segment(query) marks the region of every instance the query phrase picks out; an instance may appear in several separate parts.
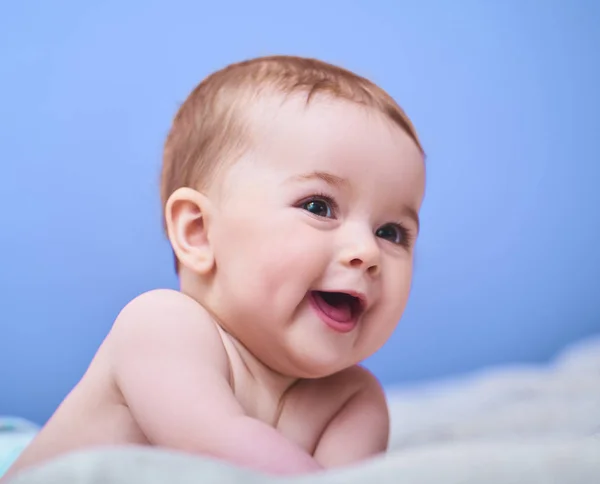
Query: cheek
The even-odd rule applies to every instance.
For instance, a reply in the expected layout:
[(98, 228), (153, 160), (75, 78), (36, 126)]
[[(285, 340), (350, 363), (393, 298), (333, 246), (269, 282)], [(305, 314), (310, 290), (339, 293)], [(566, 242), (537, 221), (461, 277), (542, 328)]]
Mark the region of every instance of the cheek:
[(386, 275), (382, 285), (383, 291), (381, 303), (377, 311), (371, 315), (374, 324), (370, 325), (370, 331), (366, 335), (365, 342), (370, 354), (384, 344), (396, 328), (404, 312), (408, 299), (410, 291), (412, 274), (412, 265), (408, 263), (391, 271)]
[[(221, 231), (228, 238), (216, 237), (214, 241), (217, 270), (227, 281), (228, 288), (241, 296), (250, 304), (261, 305), (267, 297), (272, 305), (284, 304), (303, 296), (308, 287), (319, 275), (323, 268), (326, 257), (327, 245), (321, 238), (315, 229), (302, 224), (291, 213), (278, 217), (238, 217), (226, 221), (222, 226)], [(229, 234), (238, 234), (233, 237)]]
[(320, 246), (315, 240), (314, 234), (310, 234), (306, 229), (302, 230), (294, 230), (294, 226), (290, 226), (288, 230), (282, 230), (272, 234), (270, 247), (266, 247), (262, 254), (262, 261), (269, 266), (263, 268), (266, 272), (274, 275), (279, 274), (283, 274), (288, 275), (292, 274), (297, 276), (314, 270), (314, 266), (319, 266), (325, 249), (323, 245)]
[(401, 267), (389, 274), (387, 282), (384, 286), (385, 307), (390, 319), (394, 320), (394, 325), (400, 319), (405, 309), (411, 288), (412, 274), (412, 262), (406, 261)]
[(288, 301), (304, 297), (305, 293), (308, 289), (320, 275), (323, 270), (327, 249), (314, 229), (299, 224), (292, 221), (286, 224), (277, 223), (271, 234), (269, 247), (264, 247), (256, 261), (260, 266), (256, 269), (261, 272), (259, 277), (263, 285), (263, 289), (284, 304)]

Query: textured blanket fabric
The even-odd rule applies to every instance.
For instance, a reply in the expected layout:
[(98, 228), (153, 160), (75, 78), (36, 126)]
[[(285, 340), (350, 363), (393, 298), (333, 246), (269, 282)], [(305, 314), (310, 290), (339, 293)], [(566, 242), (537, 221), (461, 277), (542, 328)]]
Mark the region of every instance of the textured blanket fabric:
[(389, 390), (388, 395), (392, 420), (391, 437), (391, 449), (403, 449), (442, 443), (506, 441), (523, 438), (552, 440), (573, 439), (589, 437), (600, 438), (600, 337), (589, 338), (566, 349), (553, 361), (544, 365), (524, 365), (494, 368), (447, 382), (438, 382), (410, 390)]
[(58, 459), (39, 468), (22, 473), (11, 480), (10, 484), (207, 484), (227, 484), (232, 483), (261, 484), (294, 482), (298, 484), (356, 484), (363, 483), (400, 484), (524, 484), (598, 484), (600, 480), (600, 442), (582, 439), (581, 441), (468, 444), (458, 444), (427, 448), (392, 454), (384, 458), (364, 463), (354, 468), (326, 472), (322, 474), (291, 478), (277, 478), (263, 476), (209, 460), (151, 449), (116, 449), (75, 454)]

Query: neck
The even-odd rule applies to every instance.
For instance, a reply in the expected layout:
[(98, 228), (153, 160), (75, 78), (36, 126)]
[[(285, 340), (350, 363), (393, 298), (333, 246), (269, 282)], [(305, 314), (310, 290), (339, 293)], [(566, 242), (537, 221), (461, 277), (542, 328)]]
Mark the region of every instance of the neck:
[(297, 378), (282, 374), (269, 367), (265, 363), (255, 356), (244, 346), (242, 342), (229, 333), (220, 325), (221, 332), (222, 330), (235, 349), (235, 353), (239, 358), (240, 362), (246, 369), (250, 377), (264, 388), (268, 389), (269, 393), (280, 400), (285, 394), (299, 379)]
[[(236, 359), (241, 366), (245, 368), (251, 378), (269, 391), (274, 396), (281, 398), (299, 379), (278, 372), (253, 355), (236, 336), (229, 331), (226, 324), (211, 310), (210, 305), (205, 303), (205, 299), (202, 295), (207, 295), (211, 288), (205, 281), (201, 281), (195, 274), (190, 274), (187, 269), (181, 268), (179, 275), (180, 283), (180, 291), (198, 302), (211, 316), (220, 331), (230, 359)], [(232, 366), (235, 361), (231, 361)]]

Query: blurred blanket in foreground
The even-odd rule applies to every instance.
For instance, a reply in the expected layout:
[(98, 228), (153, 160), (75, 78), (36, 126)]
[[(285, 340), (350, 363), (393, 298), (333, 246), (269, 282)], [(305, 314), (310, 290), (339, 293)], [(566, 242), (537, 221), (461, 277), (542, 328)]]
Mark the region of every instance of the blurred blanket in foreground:
[(21, 418), (13, 417), (6, 417), (0, 416), (0, 478), (3, 475), (33, 438), (38, 431), (38, 427), (34, 424)]
[(445, 382), (437, 382), (409, 390), (391, 389), (388, 393), (392, 422), (391, 434), (391, 448), (396, 449), (425, 445), (462, 441), (490, 441), (539, 438), (558, 440), (568, 438), (592, 437), (600, 440), (600, 337), (589, 338), (566, 349), (551, 363), (544, 365), (524, 365), (494, 368)]
[(299, 484), (350, 484), (369, 483), (392, 484), (573, 484), (598, 484), (600, 476), (600, 442), (582, 439), (581, 441), (474, 444), (456, 443), (439, 447), (434, 446), (390, 454), (386, 457), (363, 463), (355, 467), (289, 479), (266, 477), (211, 460), (149, 448), (117, 449), (72, 454), (18, 475), (9, 484), (197, 484), (227, 484), (232, 483), (255, 484), (283, 484), (290, 481)]

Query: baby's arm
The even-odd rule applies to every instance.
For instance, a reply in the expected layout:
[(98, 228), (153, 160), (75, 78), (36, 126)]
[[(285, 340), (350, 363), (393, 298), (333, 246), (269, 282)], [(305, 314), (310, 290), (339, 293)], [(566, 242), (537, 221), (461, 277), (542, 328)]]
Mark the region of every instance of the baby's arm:
[(175, 291), (155, 291), (141, 296), (129, 304), (120, 314), (115, 324), (113, 353), (115, 379), (133, 416), (151, 444), (192, 453), (209, 455), (242, 466), (269, 473), (291, 474), (315, 471), (321, 469), (313, 457), (271, 427), (246, 415), (234, 396), (227, 379), (228, 363), (218, 332), (206, 313), (196, 302)]
[(365, 369), (359, 367), (355, 367), (345, 371), (343, 378), (358, 380), (358, 388), (340, 408), (328, 424), (321, 437), (314, 453), (315, 458), (319, 464), (326, 468), (348, 465), (356, 462), (382, 453), (387, 450), (389, 435), (389, 414), (385, 394), (375, 377)]

